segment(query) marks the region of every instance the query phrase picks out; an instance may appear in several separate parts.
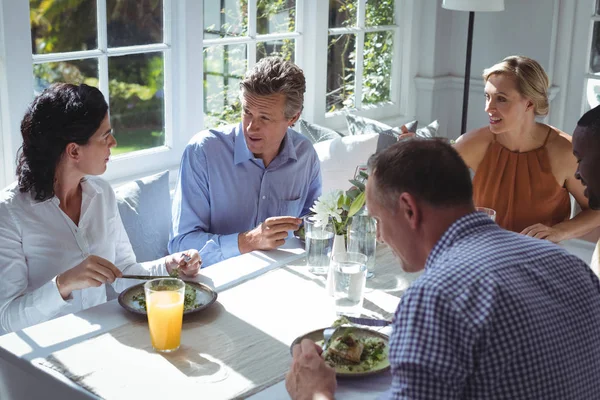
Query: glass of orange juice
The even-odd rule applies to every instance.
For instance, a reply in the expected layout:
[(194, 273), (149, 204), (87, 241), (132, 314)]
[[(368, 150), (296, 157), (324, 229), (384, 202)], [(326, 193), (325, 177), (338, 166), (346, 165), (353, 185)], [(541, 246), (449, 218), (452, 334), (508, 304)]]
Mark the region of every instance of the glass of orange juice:
[(144, 285), (146, 304), (149, 326), (150, 335), (153, 348), (160, 352), (171, 352), (177, 350), (180, 346), (184, 304), (185, 284), (182, 280), (175, 278), (161, 278), (148, 281)]

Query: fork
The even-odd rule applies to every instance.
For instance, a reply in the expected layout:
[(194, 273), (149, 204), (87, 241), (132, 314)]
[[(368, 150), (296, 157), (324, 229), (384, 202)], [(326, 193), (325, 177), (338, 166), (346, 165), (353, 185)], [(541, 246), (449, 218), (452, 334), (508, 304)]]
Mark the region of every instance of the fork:
[(323, 332), (323, 340), (322, 351), (325, 352), (329, 346), (332, 337), (335, 332), (338, 328), (325, 328)]

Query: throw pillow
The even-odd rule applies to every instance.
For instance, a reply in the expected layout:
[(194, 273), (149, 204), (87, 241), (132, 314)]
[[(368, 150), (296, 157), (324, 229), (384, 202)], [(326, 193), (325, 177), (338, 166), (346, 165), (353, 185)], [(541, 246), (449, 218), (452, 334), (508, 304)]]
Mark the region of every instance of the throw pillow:
[(416, 136), (422, 138), (432, 138), (437, 136), (437, 133), (439, 129), (439, 121), (435, 120), (425, 127), (417, 129), (416, 132)]
[(370, 156), (376, 152), (379, 134), (369, 134), (367, 135), (347, 136), (321, 142), (314, 145), (320, 161), (322, 178), (322, 192), (326, 193), (335, 189), (346, 190), (352, 186), (349, 180), (353, 179), (357, 166), (362, 164), (366, 164)]
[(375, 134), (375, 133), (379, 135), (377, 147), (377, 152), (381, 151), (397, 141), (400, 134), (404, 132), (413, 132), (417, 131), (417, 127), (418, 121), (416, 120), (406, 123), (401, 127), (395, 128), (381, 122), (371, 119), (350, 114), (346, 114), (346, 118), (348, 129), (350, 135)]
[(392, 127), (388, 125), (372, 119), (351, 114), (347, 114), (346, 119), (349, 135), (360, 135), (367, 134), (380, 133), (392, 129), (399, 134), (401, 129), (397, 128), (393, 129)]
[(144, 262), (158, 259), (168, 254), (167, 248), (171, 223), (171, 206), (169, 186), (169, 172), (166, 171), (130, 182), (119, 187), (115, 190), (119, 212), (138, 262)]
[(300, 133), (308, 138), (311, 142), (313, 144), (328, 140), (344, 136), (342, 134), (336, 131), (320, 125), (316, 124), (310, 123), (303, 119), (299, 120)]

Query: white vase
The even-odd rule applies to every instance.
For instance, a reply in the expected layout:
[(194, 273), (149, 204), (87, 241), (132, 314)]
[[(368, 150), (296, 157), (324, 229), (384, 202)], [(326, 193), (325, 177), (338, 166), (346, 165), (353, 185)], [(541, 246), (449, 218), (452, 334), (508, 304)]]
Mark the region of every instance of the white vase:
[[(346, 241), (344, 233), (340, 235), (336, 234), (334, 237), (331, 254), (332, 259), (334, 255), (346, 252)], [(333, 273), (332, 268), (332, 264), (330, 261), (330, 266), (327, 274), (326, 289), (327, 293), (331, 296), (335, 295), (334, 294)]]
[(337, 233), (334, 237), (332, 248), (331, 257), (332, 257), (336, 254), (340, 253), (344, 253), (347, 251), (346, 246), (346, 239), (344, 234), (339, 235)]

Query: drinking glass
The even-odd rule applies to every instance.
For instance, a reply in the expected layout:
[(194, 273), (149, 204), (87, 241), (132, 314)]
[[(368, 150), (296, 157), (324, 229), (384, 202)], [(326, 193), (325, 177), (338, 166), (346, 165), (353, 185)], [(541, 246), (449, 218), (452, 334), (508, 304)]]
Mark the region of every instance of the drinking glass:
[(331, 267), (333, 271), (333, 283), (336, 313), (339, 315), (345, 315), (358, 316), (361, 314), (364, 297), (364, 292), (366, 283), (367, 261), (367, 256), (361, 253), (351, 252), (334, 254), (331, 261)]
[(150, 335), (153, 348), (160, 352), (171, 352), (177, 350), (180, 346), (184, 304), (185, 284), (182, 280), (175, 278), (161, 278), (148, 281), (144, 285), (146, 304)]
[(485, 213), (486, 215), (494, 221), (495, 221), (496, 215), (496, 211), (493, 209), (485, 207), (475, 207), (477, 211)]
[(351, 219), (348, 228), (348, 241), (347, 245), (348, 251), (361, 253), (367, 255), (367, 279), (368, 279), (374, 276), (375, 263), (376, 259), (376, 245), (377, 241), (376, 224), (375, 219), (369, 216), (365, 208), (364, 212), (354, 215)]
[(305, 240), (305, 245), (307, 265), (309, 267), (309, 271), (315, 274), (327, 274), (329, 267), (334, 235), (334, 229), (331, 222), (322, 223), (314, 218), (314, 216), (304, 216)]

